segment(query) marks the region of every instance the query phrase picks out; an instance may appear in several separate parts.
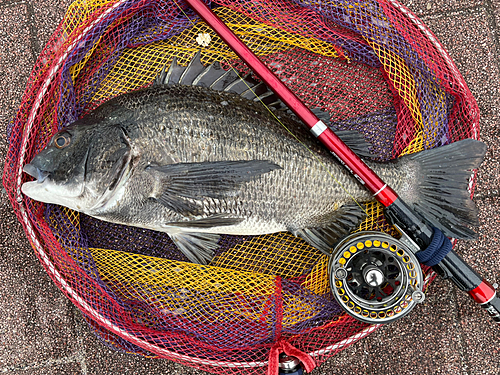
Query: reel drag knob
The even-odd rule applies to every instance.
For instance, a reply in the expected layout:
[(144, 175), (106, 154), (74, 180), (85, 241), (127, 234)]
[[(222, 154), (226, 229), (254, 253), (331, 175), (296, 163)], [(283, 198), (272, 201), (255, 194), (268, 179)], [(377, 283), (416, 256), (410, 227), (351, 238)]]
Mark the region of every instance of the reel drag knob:
[(383, 324), (391, 322), (404, 316), (410, 312), (416, 304), (421, 302), (425, 299), (425, 295), (422, 291), (423, 283), (423, 275), (418, 260), (408, 246), (389, 235), (382, 232), (365, 231), (352, 234), (341, 241), (335, 248), (330, 259), (329, 268), (330, 285), (334, 296), (341, 307), (350, 315), (361, 321), (373, 324)]
[(377, 267), (373, 266), (369, 266), (364, 269), (363, 274), (364, 279), (367, 284), (373, 287), (378, 287), (382, 285), (385, 280), (385, 278), (383, 272)]

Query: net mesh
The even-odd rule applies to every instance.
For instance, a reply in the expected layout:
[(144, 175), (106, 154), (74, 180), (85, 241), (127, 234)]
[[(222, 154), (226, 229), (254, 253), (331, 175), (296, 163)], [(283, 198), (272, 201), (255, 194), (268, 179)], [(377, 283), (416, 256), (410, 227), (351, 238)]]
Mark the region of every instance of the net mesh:
[[(344, 314), (329, 291), (326, 256), (289, 233), (258, 236), (222, 236), (216, 256), (208, 267), (189, 263), (165, 234), (103, 222), (60, 206), (42, 204), (21, 195), (19, 188), (26, 178), (21, 167), (44, 148), (50, 136), (113, 96), (149, 85), (164, 66), (168, 67), (175, 56), (184, 65), (200, 50), (203, 64), (219, 61), (225, 67), (248, 73), (250, 69), (192, 12), (184, 1), (91, 0), (74, 2), (37, 61), (30, 78), (19, 111), (8, 130), (9, 146), (3, 181), (15, 211), (44, 266), (57, 285), (80, 308), (97, 336), (107, 345), (124, 352), (169, 359), (215, 373), (264, 374), (271, 349), (284, 339), (320, 363), (363, 336), (369, 326)], [(459, 73), (433, 36), (418, 19), (394, 1), (217, 0), (209, 4), (223, 20), (310, 108), (321, 108), (331, 113), (333, 127), (361, 131), (372, 144), (371, 152), (380, 161), (478, 135), (478, 107)], [(392, 233), (376, 202), (368, 204), (368, 216), (358, 230), (377, 229)], [(195, 39), (204, 32), (212, 37), (209, 45), (201, 48)]]

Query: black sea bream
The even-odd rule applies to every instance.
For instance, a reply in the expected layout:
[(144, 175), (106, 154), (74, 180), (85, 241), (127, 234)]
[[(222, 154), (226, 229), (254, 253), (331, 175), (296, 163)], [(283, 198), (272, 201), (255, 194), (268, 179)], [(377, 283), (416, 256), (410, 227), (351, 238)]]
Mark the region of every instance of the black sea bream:
[[(35, 200), (61, 205), (106, 221), (166, 232), (192, 262), (207, 263), (211, 258), (220, 234), (251, 235), (290, 231), (326, 253), (339, 237), (346, 235), (363, 217), (363, 209), (352, 200), (362, 203), (374, 199), (307, 131), (299, 121), (281, 110), (268, 111), (255, 97), (239, 78), (213, 65), (204, 68), (197, 58), (186, 69), (174, 63), (168, 71), (162, 73), (153, 86), (116, 97), (56, 134), (45, 148), (23, 170), (37, 179), (21, 186), (23, 193)], [(469, 139), (401, 158), (394, 162), (370, 165), (401, 197), (447, 235), (458, 238), (471, 238), (475, 234), (466, 226), (477, 224), (476, 209), (466, 190), (470, 171), (479, 165), (485, 153), (485, 144)], [(272, 98), (262, 84), (252, 83), (254, 90), (269, 102)], [(337, 132), (351, 145), (362, 140), (351, 132)], [(300, 142), (275, 120), (274, 113)]]

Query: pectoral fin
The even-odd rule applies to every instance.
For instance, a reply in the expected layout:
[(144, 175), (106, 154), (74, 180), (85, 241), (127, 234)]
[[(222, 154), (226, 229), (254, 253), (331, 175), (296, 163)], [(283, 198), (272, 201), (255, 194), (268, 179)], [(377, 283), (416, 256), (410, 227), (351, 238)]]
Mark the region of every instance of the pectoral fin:
[(240, 186), (244, 183), (252, 180), (261, 175), (277, 169), (282, 169), (278, 165), (266, 160), (250, 160), (248, 161), (223, 161), (217, 162), (183, 163), (161, 166), (149, 167), (147, 171), (156, 177), (157, 185), (154, 190), (153, 198), (166, 207), (185, 216), (199, 215), (203, 213), (202, 201), (208, 198), (220, 199), (237, 195)]

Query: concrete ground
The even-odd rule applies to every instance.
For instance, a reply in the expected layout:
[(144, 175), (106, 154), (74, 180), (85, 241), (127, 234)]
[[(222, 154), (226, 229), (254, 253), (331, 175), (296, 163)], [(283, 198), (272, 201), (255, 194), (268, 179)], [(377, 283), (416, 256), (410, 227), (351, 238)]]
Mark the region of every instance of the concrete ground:
[[(21, 375), (28, 374), (200, 374), (195, 370), (163, 360), (154, 360), (119, 354), (103, 346), (89, 331), (81, 315), (54, 285), (37, 260), (3, 192), (0, 199), (0, 373)], [(314, 371), (313, 374), (368, 374), (372, 375), (407, 374), (500, 374), (500, 327), (494, 326), (486, 314), (448, 281), (438, 280), (430, 286), (425, 303), (419, 306), (407, 317), (381, 329), (347, 349)], [(405, 4), (427, 24), (450, 53), (478, 101), (481, 112), (481, 138), (489, 147), (486, 159), (480, 170), (475, 200), (480, 212), (479, 238), (476, 242), (459, 244), (458, 252), (491, 282), (500, 282), (500, 192), (500, 94), (500, 0), (406, 0)], [(62, 17), (70, 1), (42, 0), (0, 0), (0, 132), (4, 134), (7, 125), (17, 109), (29, 74), (37, 56)], [(4, 161), (7, 148), (5, 138), (0, 138), (0, 159)]]

